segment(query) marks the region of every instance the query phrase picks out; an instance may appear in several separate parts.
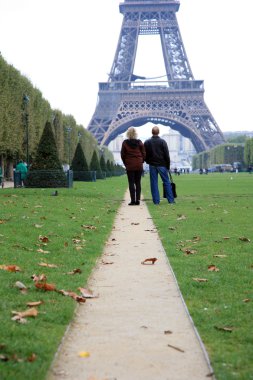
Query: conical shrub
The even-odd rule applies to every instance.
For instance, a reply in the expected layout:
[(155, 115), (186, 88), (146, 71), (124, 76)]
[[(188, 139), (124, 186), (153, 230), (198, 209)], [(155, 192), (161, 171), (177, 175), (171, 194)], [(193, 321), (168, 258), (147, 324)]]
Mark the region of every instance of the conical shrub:
[(84, 154), (81, 143), (79, 142), (77, 145), (74, 156), (73, 158), (71, 167), (73, 171), (73, 176), (74, 180), (81, 181), (86, 179), (87, 175), (87, 171), (89, 170), (88, 166), (87, 161)]
[(26, 182), (27, 187), (45, 188), (58, 187), (67, 187), (67, 180), (60, 161), (58, 155), (58, 153), (54, 135), (52, 129), (51, 122), (46, 122), (38, 147), (37, 152), (35, 158), (30, 166)]

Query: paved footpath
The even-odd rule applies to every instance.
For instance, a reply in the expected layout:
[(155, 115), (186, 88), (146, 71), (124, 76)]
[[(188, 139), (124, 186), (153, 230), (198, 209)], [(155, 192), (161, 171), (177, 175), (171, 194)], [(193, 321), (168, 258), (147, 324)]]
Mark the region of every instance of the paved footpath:
[[(126, 198), (118, 212), (112, 233), (105, 247), (104, 254), (99, 260), (89, 282), (89, 288), (100, 297), (88, 300), (85, 304), (78, 306), (75, 319), (70, 326), (60, 347), (47, 380), (63, 379), (80, 380), (203, 380), (209, 378), (213, 379), (212, 372), (206, 353), (188, 314), (162, 245), (145, 204), (138, 206), (128, 206)], [(143, 260), (154, 257), (158, 259), (154, 265), (142, 265)]]

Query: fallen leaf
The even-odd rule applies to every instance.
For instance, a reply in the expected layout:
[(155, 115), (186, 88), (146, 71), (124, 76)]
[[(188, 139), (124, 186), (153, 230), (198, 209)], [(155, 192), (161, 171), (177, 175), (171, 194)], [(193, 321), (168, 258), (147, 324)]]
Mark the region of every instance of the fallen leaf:
[(34, 224), (34, 227), (37, 228), (42, 228), (43, 226), (44, 225)]
[(208, 271), (218, 272), (219, 270), (219, 268), (218, 268), (214, 265), (208, 265)]
[(132, 222), (131, 225), (140, 225), (140, 223), (138, 223)]
[(224, 326), (219, 327), (221, 326), (213, 326), (218, 330), (219, 330), (227, 332), (231, 332), (235, 329), (234, 327)]
[(199, 236), (193, 236), (193, 241), (200, 241), (201, 239), (201, 237)]
[(85, 298), (82, 296), (80, 296), (74, 292), (71, 291), (59, 290), (58, 293), (62, 294), (62, 295), (71, 297), (72, 298), (77, 301), (77, 302), (82, 303), (86, 302), (86, 298)]
[(247, 298), (242, 301), (246, 303), (247, 303), (251, 301), (251, 299)]
[(72, 271), (66, 273), (67, 275), (71, 275), (80, 274), (82, 273), (81, 269), (77, 268), (78, 269), (75, 269)]
[(38, 275), (34, 274), (30, 277), (32, 278), (34, 282), (44, 282), (48, 279), (47, 278), (45, 274), (42, 274)]
[(11, 272), (17, 272), (21, 271), (20, 267), (19, 267), (15, 265), (0, 265), (0, 269), (5, 270)]
[(216, 254), (218, 255), (213, 255), (213, 257), (219, 258), (223, 258), (227, 257), (227, 255), (221, 254)]
[(27, 289), (27, 288), (22, 282), (18, 281), (15, 283), (15, 287), (16, 287), (21, 290), (24, 291), (28, 290)]
[(36, 354), (32, 353), (27, 359), (28, 362), (34, 362), (37, 358)]
[(88, 289), (80, 287), (78, 289), (81, 293), (83, 297), (88, 298), (98, 298), (98, 296), (94, 295), (93, 292)]
[(246, 242), (250, 242), (250, 239), (246, 237), (240, 237), (239, 240)]
[(141, 262), (141, 264), (146, 265), (154, 265), (155, 263), (158, 259), (156, 258), (149, 258), (145, 259), (145, 260)]
[(85, 358), (90, 357), (90, 353), (86, 351), (82, 351), (84, 352), (80, 352), (79, 355), (78, 353), (79, 357)]
[(45, 282), (39, 283), (41, 282), (36, 282), (35, 285), (36, 288), (46, 291), (55, 291), (56, 289), (55, 285), (54, 284), (50, 284)]
[(195, 281), (200, 282), (208, 282), (208, 280), (204, 278), (191, 278)]
[(29, 302), (25, 304), (29, 307), (34, 307), (39, 306), (45, 302), (41, 301), (36, 301), (34, 302)]
[(226, 236), (222, 238), (225, 240), (229, 240), (231, 238)]
[(177, 221), (178, 219), (178, 221), (182, 220), (186, 220), (187, 219), (185, 215), (178, 215)]
[(2, 361), (6, 362), (10, 359), (9, 358), (7, 355), (1, 354), (0, 354), (0, 361)]
[(39, 253), (47, 254), (51, 252), (49, 251), (47, 251), (40, 248), (40, 249), (37, 250), (38, 254)]
[(174, 333), (170, 330), (168, 330), (164, 331), (165, 336), (166, 335)]
[(21, 316), (16, 315), (10, 319), (13, 321), (15, 321), (21, 324), (25, 324), (27, 323), (27, 319), (23, 318), (19, 317)]
[(68, 242), (64, 242), (64, 247), (68, 247), (69, 243), (68, 245)]
[(177, 229), (174, 227), (169, 227), (169, 230), (173, 231)]
[(197, 252), (197, 250), (188, 248), (181, 248), (181, 252), (182, 251), (188, 255), (191, 254), (196, 254)]
[(102, 264), (105, 265), (110, 265), (115, 263), (113, 262), (109, 262), (102, 260)]
[(49, 242), (49, 238), (46, 236), (39, 235), (39, 241), (40, 241), (44, 243), (48, 243)]
[(38, 265), (43, 267), (54, 268), (58, 268), (58, 266), (54, 264), (50, 264), (42, 262), (43, 263), (39, 263)]
[(82, 228), (89, 230), (96, 230), (96, 227), (93, 225), (81, 225)]
[(12, 311), (12, 315), (13, 314), (21, 318), (34, 317), (36, 317), (38, 314), (38, 310), (36, 308), (32, 308), (21, 312), (16, 311)]

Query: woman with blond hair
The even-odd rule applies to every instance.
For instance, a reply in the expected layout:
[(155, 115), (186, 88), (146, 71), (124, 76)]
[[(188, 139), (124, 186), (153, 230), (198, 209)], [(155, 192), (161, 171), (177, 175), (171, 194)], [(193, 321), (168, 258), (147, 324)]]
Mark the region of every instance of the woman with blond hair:
[(126, 168), (129, 186), (129, 189), (131, 201), (128, 205), (140, 205), (141, 185), (141, 178), (143, 170), (143, 163), (145, 159), (146, 155), (144, 145), (141, 140), (137, 139), (137, 133), (134, 127), (130, 127), (127, 131), (127, 139), (123, 141), (121, 151), (121, 157), (124, 164)]

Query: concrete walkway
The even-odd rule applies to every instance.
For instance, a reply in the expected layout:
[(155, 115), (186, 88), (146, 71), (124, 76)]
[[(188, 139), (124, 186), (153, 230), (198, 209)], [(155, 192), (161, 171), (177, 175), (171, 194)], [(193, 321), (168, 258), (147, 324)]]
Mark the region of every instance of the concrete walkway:
[[(207, 355), (190, 319), (180, 293), (173, 273), (145, 204), (138, 206), (128, 206), (126, 199), (118, 213), (112, 233), (106, 245), (103, 256), (99, 261), (89, 281), (89, 288), (100, 297), (88, 300), (85, 304), (78, 306), (76, 317), (67, 332), (48, 377), (48, 380), (62, 379), (81, 380), (203, 380), (209, 378), (213, 379)], [(154, 257), (158, 259), (154, 265), (142, 265), (143, 260)]]

